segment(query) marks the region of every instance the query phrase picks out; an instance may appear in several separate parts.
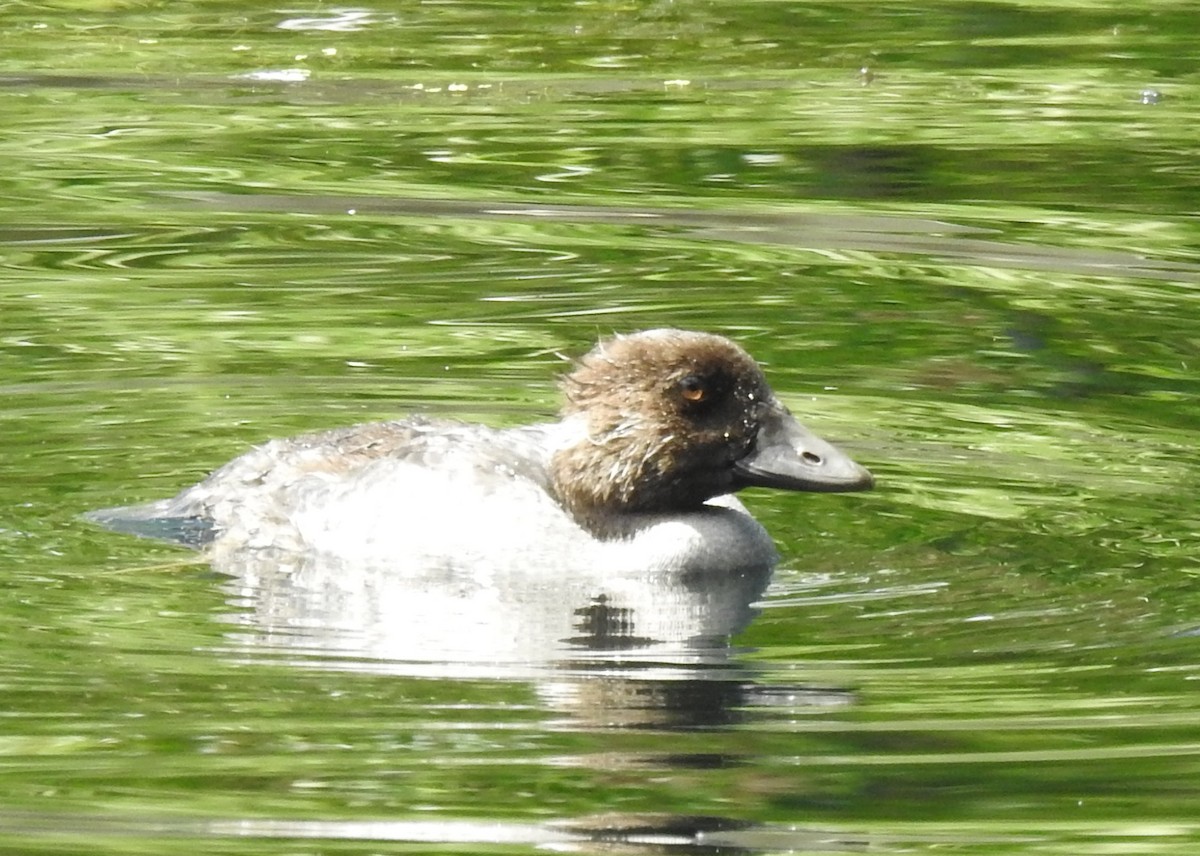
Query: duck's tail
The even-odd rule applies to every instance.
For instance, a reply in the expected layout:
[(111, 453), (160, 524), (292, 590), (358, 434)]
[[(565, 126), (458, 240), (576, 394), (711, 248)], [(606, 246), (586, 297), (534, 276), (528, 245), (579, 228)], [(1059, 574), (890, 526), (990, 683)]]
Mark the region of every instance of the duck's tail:
[(208, 518), (192, 516), (179, 516), (174, 507), (172, 500), (161, 500), (156, 502), (139, 505), (107, 508), (83, 513), (82, 518), (111, 530), (140, 537), (169, 541), (199, 549), (211, 542), (214, 536), (213, 522)]

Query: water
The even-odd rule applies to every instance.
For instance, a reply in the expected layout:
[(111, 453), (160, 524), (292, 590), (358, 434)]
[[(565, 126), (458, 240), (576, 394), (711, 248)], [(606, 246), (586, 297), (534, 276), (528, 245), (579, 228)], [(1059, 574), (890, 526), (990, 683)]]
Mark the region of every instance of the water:
[[(3, 183), (0, 223), (1, 486), (0, 826), (7, 852), (132, 854), (178, 847), (221, 853), (525, 852), (532, 849), (735, 852), (1193, 853), (1200, 839), (1200, 693), (1195, 363), (1200, 349), (1195, 10), (1144, 3), (972, 4), (461, 4), (290, 8), (245, 4), (19, 6), (0, 17)], [(83, 510), (166, 496), (263, 438), (412, 412), (515, 425), (554, 412), (554, 376), (601, 333), (667, 324), (729, 333), (756, 355), (791, 407), (877, 473), (872, 495), (745, 497), (784, 555), (764, 596), (751, 581), (647, 592), (659, 642), (636, 635), (637, 618), (564, 582), (503, 599), (427, 608), (385, 580), (217, 573), (185, 551), (98, 531), (77, 518)]]

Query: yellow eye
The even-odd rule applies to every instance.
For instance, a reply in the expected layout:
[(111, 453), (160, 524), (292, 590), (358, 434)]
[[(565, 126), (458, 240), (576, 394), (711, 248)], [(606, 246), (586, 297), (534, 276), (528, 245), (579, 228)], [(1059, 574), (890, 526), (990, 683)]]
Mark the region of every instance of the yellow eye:
[(702, 402), (706, 400), (709, 394), (709, 390), (702, 379), (694, 376), (690, 376), (681, 381), (681, 394), (684, 400), (694, 403)]

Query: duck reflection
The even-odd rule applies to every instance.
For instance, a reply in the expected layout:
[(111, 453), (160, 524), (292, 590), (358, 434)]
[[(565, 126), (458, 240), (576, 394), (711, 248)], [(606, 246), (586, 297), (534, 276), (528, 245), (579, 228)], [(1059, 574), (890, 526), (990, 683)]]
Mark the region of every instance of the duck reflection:
[(449, 565), (399, 571), (390, 565), (363, 565), (320, 554), (243, 550), (213, 554), (214, 569), (232, 578), (228, 588), (245, 610), (234, 616), (243, 645), (347, 660), (345, 666), (401, 674), (438, 665), (459, 675), (465, 670), (484, 676), (516, 675), (525, 669), (582, 668), (603, 663), (668, 667), (726, 663), (730, 636), (746, 626), (755, 613), (753, 605), (765, 590), (771, 572), (763, 568), (717, 573), (581, 573), (577, 567), (556, 577), (539, 568), (525, 572), (510, 568), (480, 573), (480, 569)]
[[(785, 689), (789, 706), (841, 706), (851, 702), (849, 694), (830, 690), (758, 685), (753, 668), (739, 661), (729, 639), (751, 621), (772, 575), (769, 569), (701, 573), (627, 572), (546, 574), (544, 567), (492, 569), (458, 565), (414, 569), (383, 565), (354, 565), (328, 556), (243, 550), (212, 554), (213, 568), (229, 576), (228, 589), (239, 609), (231, 635), (243, 657), (288, 660), (304, 667), (347, 669), (400, 676), (528, 681), (547, 716), (544, 725), (605, 732), (615, 729), (706, 730), (731, 726), (756, 707), (780, 703), (763, 697)], [(514, 841), (564, 849), (617, 848), (629, 853), (706, 852), (761, 852), (760, 839), (830, 851), (846, 849), (844, 843), (800, 828), (775, 829), (727, 817), (617, 813), (558, 819), (535, 825), (485, 823), (431, 824), (402, 819), (343, 832), (400, 841), (457, 840), (483, 844)], [(616, 748), (567, 762), (610, 771), (727, 769), (746, 763), (738, 752), (622, 751)], [(277, 834), (253, 821), (239, 824), (238, 834)]]
[[(733, 656), (730, 638), (750, 622), (770, 579), (769, 569), (696, 573), (624, 573), (548, 575), (543, 568), (481, 572), (464, 566), (399, 570), (387, 565), (352, 565), (330, 556), (245, 550), (213, 554), (213, 568), (230, 578), (226, 588), (238, 610), (229, 617), (236, 627), (230, 636), (240, 656), (291, 661), (306, 666), (405, 676), (530, 681), (544, 707), (580, 724), (602, 724), (607, 727), (692, 727), (731, 724), (762, 693), (752, 669)], [(788, 697), (800, 706), (846, 704), (845, 693), (789, 686)]]

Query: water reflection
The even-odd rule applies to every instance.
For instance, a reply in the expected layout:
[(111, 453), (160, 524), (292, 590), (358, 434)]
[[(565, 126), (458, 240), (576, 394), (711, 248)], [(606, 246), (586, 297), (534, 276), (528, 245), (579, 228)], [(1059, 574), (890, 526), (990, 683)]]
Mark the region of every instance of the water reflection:
[[(770, 572), (592, 574), (577, 572), (554, 578), (538, 568), (483, 572), (467, 567), (427, 568), (416, 574), (387, 565), (352, 564), (328, 556), (243, 550), (213, 556), (214, 569), (232, 577), (226, 588), (240, 610), (229, 618), (239, 629), (230, 635), (239, 655), (284, 660), (303, 666), (403, 676), (531, 680), (544, 708), (580, 724), (626, 727), (685, 727), (726, 725), (765, 691), (756, 687), (753, 672), (734, 657), (729, 638), (748, 624), (770, 579)], [(790, 705), (827, 707), (849, 703), (849, 695), (835, 689), (786, 687)]]
[[(494, 569), (455, 565), (416, 569), (348, 562), (322, 554), (236, 549), (210, 555), (214, 569), (230, 577), (226, 591), (240, 610), (229, 618), (238, 628), (231, 634), (238, 656), (288, 662), (304, 668), (325, 668), (400, 676), (528, 680), (546, 714), (545, 728), (689, 730), (727, 727), (742, 720), (747, 709), (768, 705), (832, 709), (852, 703), (853, 694), (835, 689), (756, 684), (754, 669), (738, 661), (729, 639), (751, 621), (772, 574), (770, 570), (711, 573), (548, 573), (544, 567)], [(460, 842), (483, 846), (518, 843), (573, 851), (600, 843), (632, 853), (695, 852), (761, 852), (764, 842), (838, 852), (858, 845), (808, 829), (770, 827), (730, 817), (616, 812), (529, 824), (481, 820), (234, 820), (207, 823), (203, 833), (219, 838), (361, 839), (400, 842)], [(618, 771), (727, 768), (745, 763), (737, 752), (713, 751), (653, 754), (614, 748), (604, 754), (558, 761)]]
[(1194, 283), (1200, 280), (1200, 265), (1147, 257), (1135, 253), (1093, 248), (1075, 248), (1003, 241), (985, 237), (991, 229), (920, 217), (856, 213), (743, 211), (730, 212), (638, 207), (488, 202), (440, 199), (368, 196), (244, 194), (199, 191), (165, 194), (179, 201), (225, 212), (276, 212), (436, 217), (491, 220), (621, 224), (686, 230), (693, 238), (835, 251), (909, 254), (955, 262), (995, 267)]
[[(860, 852), (869, 846), (866, 837), (836, 831), (755, 823), (717, 816), (619, 813), (537, 823), (497, 819), (446, 819), (330, 820), (246, 818), (207, 821), (190, 818), (144, 817), (135, 821), (107, 815), (40, 815), (3, 811), (0, 818), (6, 829), (43, 844), (52, 836), (80, 849), (117, 838), (144, 839), (152, 834), (173, 841), (203, 842), (197, 850), (227, 839), (362, 842), (383, 842), (442, 846), (460, 844), (481, 848), (478, 852), (505, 852), (494, 848), (518, 845), (557, 852), (594, 852), (594, 848), (631, 854), (690, 853), (732, 854), (804, 850), (808, 852)], [(944, 836), (941, 841), (952, 842), (960, 839)]]
[[(872, 844), (866, 837), (831, 831), (776, 825), (761, 825), (724, 817), (709, 816), (637, 814), (615, 814), (540, 824), (493, 821), (278, 821), (250, 819), (209, 824), (205, 830), (209, 835), (267, 839), (278, 838), (309, 840), (367, 840), (410, 843), (467, 844), (482, 846), (519, 844), (559, 852), (592, 852), (592, 848), (634, 854), (698, 853), (733, 854), (768, 852), (862, 852)], [(942, 841), (953, 844), (960, 839), (944, 836)]]
[(214, 554), (213, 568), (233, 578), (231, 593), (248, 608), (233, 619), (246, 629), (239, 638), (248, 648), (295, 652), (327, 659), (331, 665), (399, 675), (429, 670), (487, 676), (520, 673), (523, 667), (580, 666), (595, 663), (698, 665), (721, 665), (728, 659), (728, 637), (746, 625), (770, 577), (766, 570), (719, 573), (654, 573), (592, 574), (575, 569), (558, 577), (535, 565), (526, 570), (447, 565), (403, 570), (387, 564), (359, 564), (320, 554), (241, 550)]

